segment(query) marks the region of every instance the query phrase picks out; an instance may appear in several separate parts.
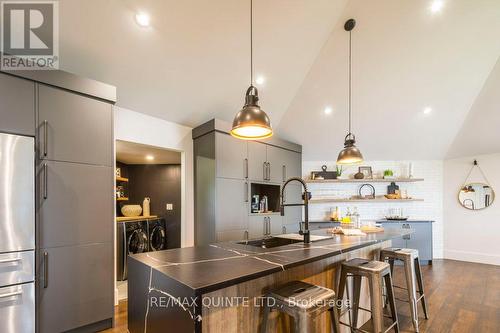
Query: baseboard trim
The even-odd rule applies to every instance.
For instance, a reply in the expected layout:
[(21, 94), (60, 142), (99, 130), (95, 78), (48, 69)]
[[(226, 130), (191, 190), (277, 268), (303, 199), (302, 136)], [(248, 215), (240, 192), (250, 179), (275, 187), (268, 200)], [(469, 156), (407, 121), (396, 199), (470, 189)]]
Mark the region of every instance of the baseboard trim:
[(444, 259), (450, 259), (454, 260), (471, 262), (487, 264), (496, 265), (500, 265), (500, 255), (494, 255), (477, 252), (468, 251), (454, 250), (444, 249)]

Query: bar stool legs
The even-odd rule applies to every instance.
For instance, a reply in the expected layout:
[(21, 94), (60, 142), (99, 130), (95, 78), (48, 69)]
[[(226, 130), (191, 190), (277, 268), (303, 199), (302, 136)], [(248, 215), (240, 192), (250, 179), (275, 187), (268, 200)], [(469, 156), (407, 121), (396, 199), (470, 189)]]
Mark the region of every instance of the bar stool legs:
[[(373, 331), (377, 333), (385, 332), (394, 327), (395, 332), (399, 332), (399, 327), (394, 296), (392, 285), (392, 281), (389, 264), (375, 261), (370, 261), (363, 259), (353, 259), (342, 264), (338, 293), (338, 299), (342, 301), (347, 285), (347, 277), (352, 277), (353, 281), (353, 295), (351, 307), (349, 313), (353, 315), (349, 317), (350, 323), (340, 323), (351, 328), (351, 332), (366, 332), (357, 328), (359, 309), (371, 312)], [(362, 277), (367, 277), (370, 294), (370, 310), (362, 308), (359, 303)], [(383, 284), (383, 280), (389, 286), (387, 295), (391, 311), (392, 324), (386, 329), (384, 327), (384, 319)], [(347, 293), (347, 298), (349, 301), (349, 293)]]
[[(412, 321), (415, 332), (419, 332), (418, 311), (418, 302), (421, 301), (425, 319), (429, 318), (428, 314), (426, 298), (425, 298), (422, 275), (419, 260), (418, 250), (413, 249), (391, 248), (381, 250), (380, 259), (382, 261), (388, 260), (391, 267), (391, 273), (393, 273), (394, 261), (399, 260), (403, 261), (403, 266), (406, 283), (406, 288), (408, 295), (408, 299)], [(417, 286), (418, 288), (418, 298), (417, 295)]]

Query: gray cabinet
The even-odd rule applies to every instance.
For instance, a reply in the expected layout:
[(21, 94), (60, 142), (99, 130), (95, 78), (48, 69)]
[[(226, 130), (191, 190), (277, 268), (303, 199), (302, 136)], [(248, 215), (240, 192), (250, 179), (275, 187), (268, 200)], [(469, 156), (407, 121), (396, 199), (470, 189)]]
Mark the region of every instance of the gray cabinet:
[(432, 221), (422, 221), (414, 222), (416, 221), (404, 222), (393, 222), (379, 221), (385, 230), (404, 229), (413, 229), (415, 233), (392, 240), (392, 247), (410, 248), (417, 249), (419, 252), (420, 261), (429, 262), (433, 260), (432, 237)]
[(38, 170), (39, 194), (39, 206), (40, 246), (45, 248), (92, 243), (110, 242), (113, 237), (113, 204), (110, 189), (113, 185), (112, 180), (113, 174), (111, 168), (107, 167), (82, 164), (51, 161), (43, 161)]
[(216, 157), (217, 155), (216, 164), (216, 169), (217, 177), (240, 179), (248, 178), (247, 142), (243, 140), (239, 140), (227, 134), (221, 133), (216, 133), (215, 136)]
[[(251, 183), (279, 185), (285, 180), (286, 176), (300, 176), (301, 164), (301, 146), (275, 138), (268, 139), (262, 142), (239, 140), (229, 135), (230, 124), (214, 119), (193, 129), (192, 134), (193, 139), (194, 179), (195, 194), (194, 211), (195, 245), (205, 245), (218, 241), (236, 241), (248, 238), (260, 238), (267, 234), (282, 234), (283, 220), (278, 214), (255, 215), (250, 213), (251, 189)], [(286, 210), (287, 223), (297, 224), (301, 217), (301, 208), (294, 207)], [(300, 190), (287, 189), (291, 197), (298, 194)], [(273, 190), (272, 195), (277, 197), (270, 201), (274, 205), (277, 201), (278, 192)]]
[(39, 286), (38, 302), (39, 333), (60, 332), (79, 328), (83, 326), (105, 328), (110, 326), (113, 317), (114, 293), (113, 235), (114, 219), (113, 213), (114, 197), (112, 106), (108, 103), (64, 90), (38, 84), (38, 126), (37, 197), (39, 243), (37, 279)]
[(248, 172), (250, 180), (259, 181), (268, 181), (267, 153), (267, 145), (259, 142), (248, 141)]
[(0, 112), (0, 132), (4, 132), (23, 135), (35, 136), (35, 86), (34, 82), (2, 73), (0, 73), (0, 99), (1, 103)]
[(113, 247), (111, 242), (102, 244), (91, 244), (79, 246), (61, 247), (46, 249), (41, 249), (41, 261), (39, 267), (42, 272), (41, 277), (38, 281), (39, 293), (38, 297), (39, 307), (39, 331), (48, 333), (63, 332), (93, 323), (104, 321), (113, 317), (113, 295), (114, 291), (113, 280), (109, 278), (113, 273), (114, 268), (113, 261)]
[(247, 227), (249, 206), (248, 202), (249, 200), (249, 186), (247, 181), (238, 179), (216, 178), (216, 231), (224, 231), (240, 229), (244, 229)]
[(39, 85), (38, 92), (38, 117), (39, 139), (39, 154), (42, 159), (111, 166), (113, 165), (112, 146), (112, 106), (107, 103), (55, 88)]

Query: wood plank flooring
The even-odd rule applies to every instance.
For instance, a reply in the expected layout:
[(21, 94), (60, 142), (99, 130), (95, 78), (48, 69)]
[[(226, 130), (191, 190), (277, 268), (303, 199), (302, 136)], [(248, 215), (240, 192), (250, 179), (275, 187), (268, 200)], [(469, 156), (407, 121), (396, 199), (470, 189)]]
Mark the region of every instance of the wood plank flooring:
[[(448, 260), (434, 260), (432, 266), (422, 266), (424, 278), (424, 285), (427, 297), (430, 316), (429, 321), (423, 318), (422, 310), (419, 305), (420, 321), (420, 332), (439, 333), (500, 333), (500, 266), (496, 266)], [(102, 332), (109, 333), (127, 333), (127, 302), (122, 300), (115, 310), (115, 328)], [(397, 302), (401, 332), (413, 332), (408, 304), (403, 302)], [(396, 267), (394, 279), (396, 285), (404, 286), (404, 277), (400, 267)], [(396, 291), (398, 298), (406, 298), (404, 291)]]

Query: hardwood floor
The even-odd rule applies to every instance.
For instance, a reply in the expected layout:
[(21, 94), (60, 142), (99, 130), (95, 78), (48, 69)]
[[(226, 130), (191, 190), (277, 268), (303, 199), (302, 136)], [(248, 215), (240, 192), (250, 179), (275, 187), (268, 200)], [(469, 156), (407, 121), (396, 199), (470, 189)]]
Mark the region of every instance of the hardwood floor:
[[(496, 266), (448, 260), (434, 260), (432, 266), (422, 266), (424, 278), (424, 283), (430, 315), (429, 321), (423, 318), (421, 306), (419, 306), (420, 322), (420, 332), (443, 333), (447, 332), (460, 333), (500, 333), (500, 266)], [(127, 333), (127, 302), (122, 300), (115, 310), (115, 328), (102, 332), (111, 333)], [(404, 302), (397, 302), (399, 321), (402, 332), (413, 332), (408, 304)], [(400, 267), (396, 267), (394, 279), (396, 285), (404, 286), (404, 278)], [(406, 298), (403, 291), (396, 291), (398, 298)]]

